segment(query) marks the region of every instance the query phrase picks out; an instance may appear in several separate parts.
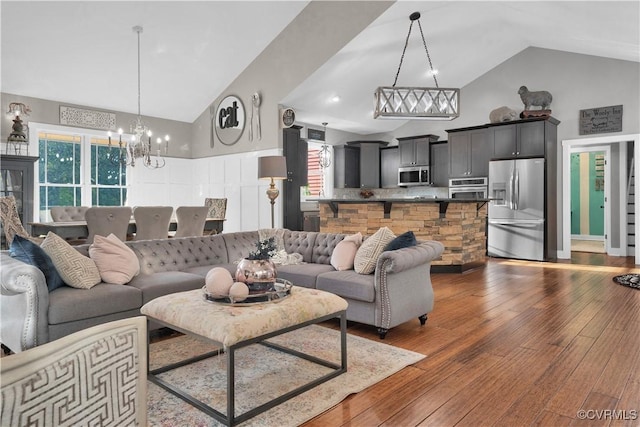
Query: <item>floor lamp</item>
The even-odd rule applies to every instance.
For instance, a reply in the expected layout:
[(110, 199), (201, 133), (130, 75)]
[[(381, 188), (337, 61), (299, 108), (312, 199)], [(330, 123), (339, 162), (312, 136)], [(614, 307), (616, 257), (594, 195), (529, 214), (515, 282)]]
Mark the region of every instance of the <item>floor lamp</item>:
[(286, 158), (283, 156), (266, 156), (258, 158), (258, 179), (270, 179), (270, 186), (266, 193), (270, 201), (271, 207), (271, 228), (274, 228), (274, 208), (275, 200), (279, 194), (279, 190), (275, 187), (274, 179), (283, 180), (287, 178)]

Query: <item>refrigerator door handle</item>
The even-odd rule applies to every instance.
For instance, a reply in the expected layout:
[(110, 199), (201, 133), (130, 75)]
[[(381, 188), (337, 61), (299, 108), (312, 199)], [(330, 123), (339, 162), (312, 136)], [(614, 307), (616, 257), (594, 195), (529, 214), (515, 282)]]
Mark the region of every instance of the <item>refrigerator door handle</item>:
[(509, 176), (508, 183), (507, 200), (509, 209), (513, 209), (513, 171), (512, 169)]
[(518, 169), (514, 169), (513, 172), (514, 176), (513, 183), (513, 193), (515, 201), (513, 203), (513, 208), (518, 211), (518, 206), (520, 203), (520, 174), (518, 173)]

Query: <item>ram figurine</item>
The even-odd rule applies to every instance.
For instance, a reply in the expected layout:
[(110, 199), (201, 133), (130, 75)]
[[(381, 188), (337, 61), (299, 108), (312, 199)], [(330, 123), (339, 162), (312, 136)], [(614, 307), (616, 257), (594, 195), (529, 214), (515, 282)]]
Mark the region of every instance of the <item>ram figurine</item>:
[(526, 86), (521, 86), (518, 91), (518, 93), (524, 105), (525, 111), (530, 109), (531, 106), (539, 106), (543, 110), (548, 110), (552, 100), (552, 96), (550, 92), (546, 91), (529, 91)]

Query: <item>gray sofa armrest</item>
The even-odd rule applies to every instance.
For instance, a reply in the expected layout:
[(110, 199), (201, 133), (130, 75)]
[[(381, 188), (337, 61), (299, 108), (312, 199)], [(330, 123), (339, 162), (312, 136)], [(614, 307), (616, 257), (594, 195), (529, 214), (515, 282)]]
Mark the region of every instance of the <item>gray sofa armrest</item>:
[(44, 274), (36, 267), (13, 258), (6, 252), (1, 252), (0, 257), (1, 267), (0, 272), (0, 342), (17, 353), (40, 344), (48, 342), (48, 316), (49, 296)]
[(428, 263), (440, 257), (444, 250), (444, 245), (436, 241), (424, 241), (415, 246), (390, 251), (386, 251), (381, 254), (377, 261), (376, 270), (384, 268), (388, 273), (396, 273), (413, 268), (422, 264)]
[(391, 328), (407, 321), (414, 317), (420, 318), (422, 322), (426, 321), (426, 315), (433, 310), (434, 296), (430, 275), (430, 268), (431, 262), (441, 256), (445, 248), (440, 242), (434, 241), (419, 242), (416, 246), (383, 252), (377, 262), (375, 274), (376, 311), (375, 316), (381, 338)]

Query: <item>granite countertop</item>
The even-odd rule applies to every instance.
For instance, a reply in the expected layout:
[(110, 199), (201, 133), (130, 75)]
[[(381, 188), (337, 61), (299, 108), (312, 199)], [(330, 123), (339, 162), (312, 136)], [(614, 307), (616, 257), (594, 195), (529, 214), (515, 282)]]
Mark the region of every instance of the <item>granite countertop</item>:
[(308, 198), (307, 201), (312, 201), (320, 203), (352, 203), (375, 202), (383, 203), (387, 202), (396, 203), (430, 203), (434, 202), (438, 203), (442, 202), (455, 203), (470, 203), (487, 202), (491, 199), (462, 199), (448, 198), (426, 197), (408, 197), (404, 198), (371, 198), (367, 199), (361, 198), (344, 199), (340, 198), (318, 198), (312, 199)]

